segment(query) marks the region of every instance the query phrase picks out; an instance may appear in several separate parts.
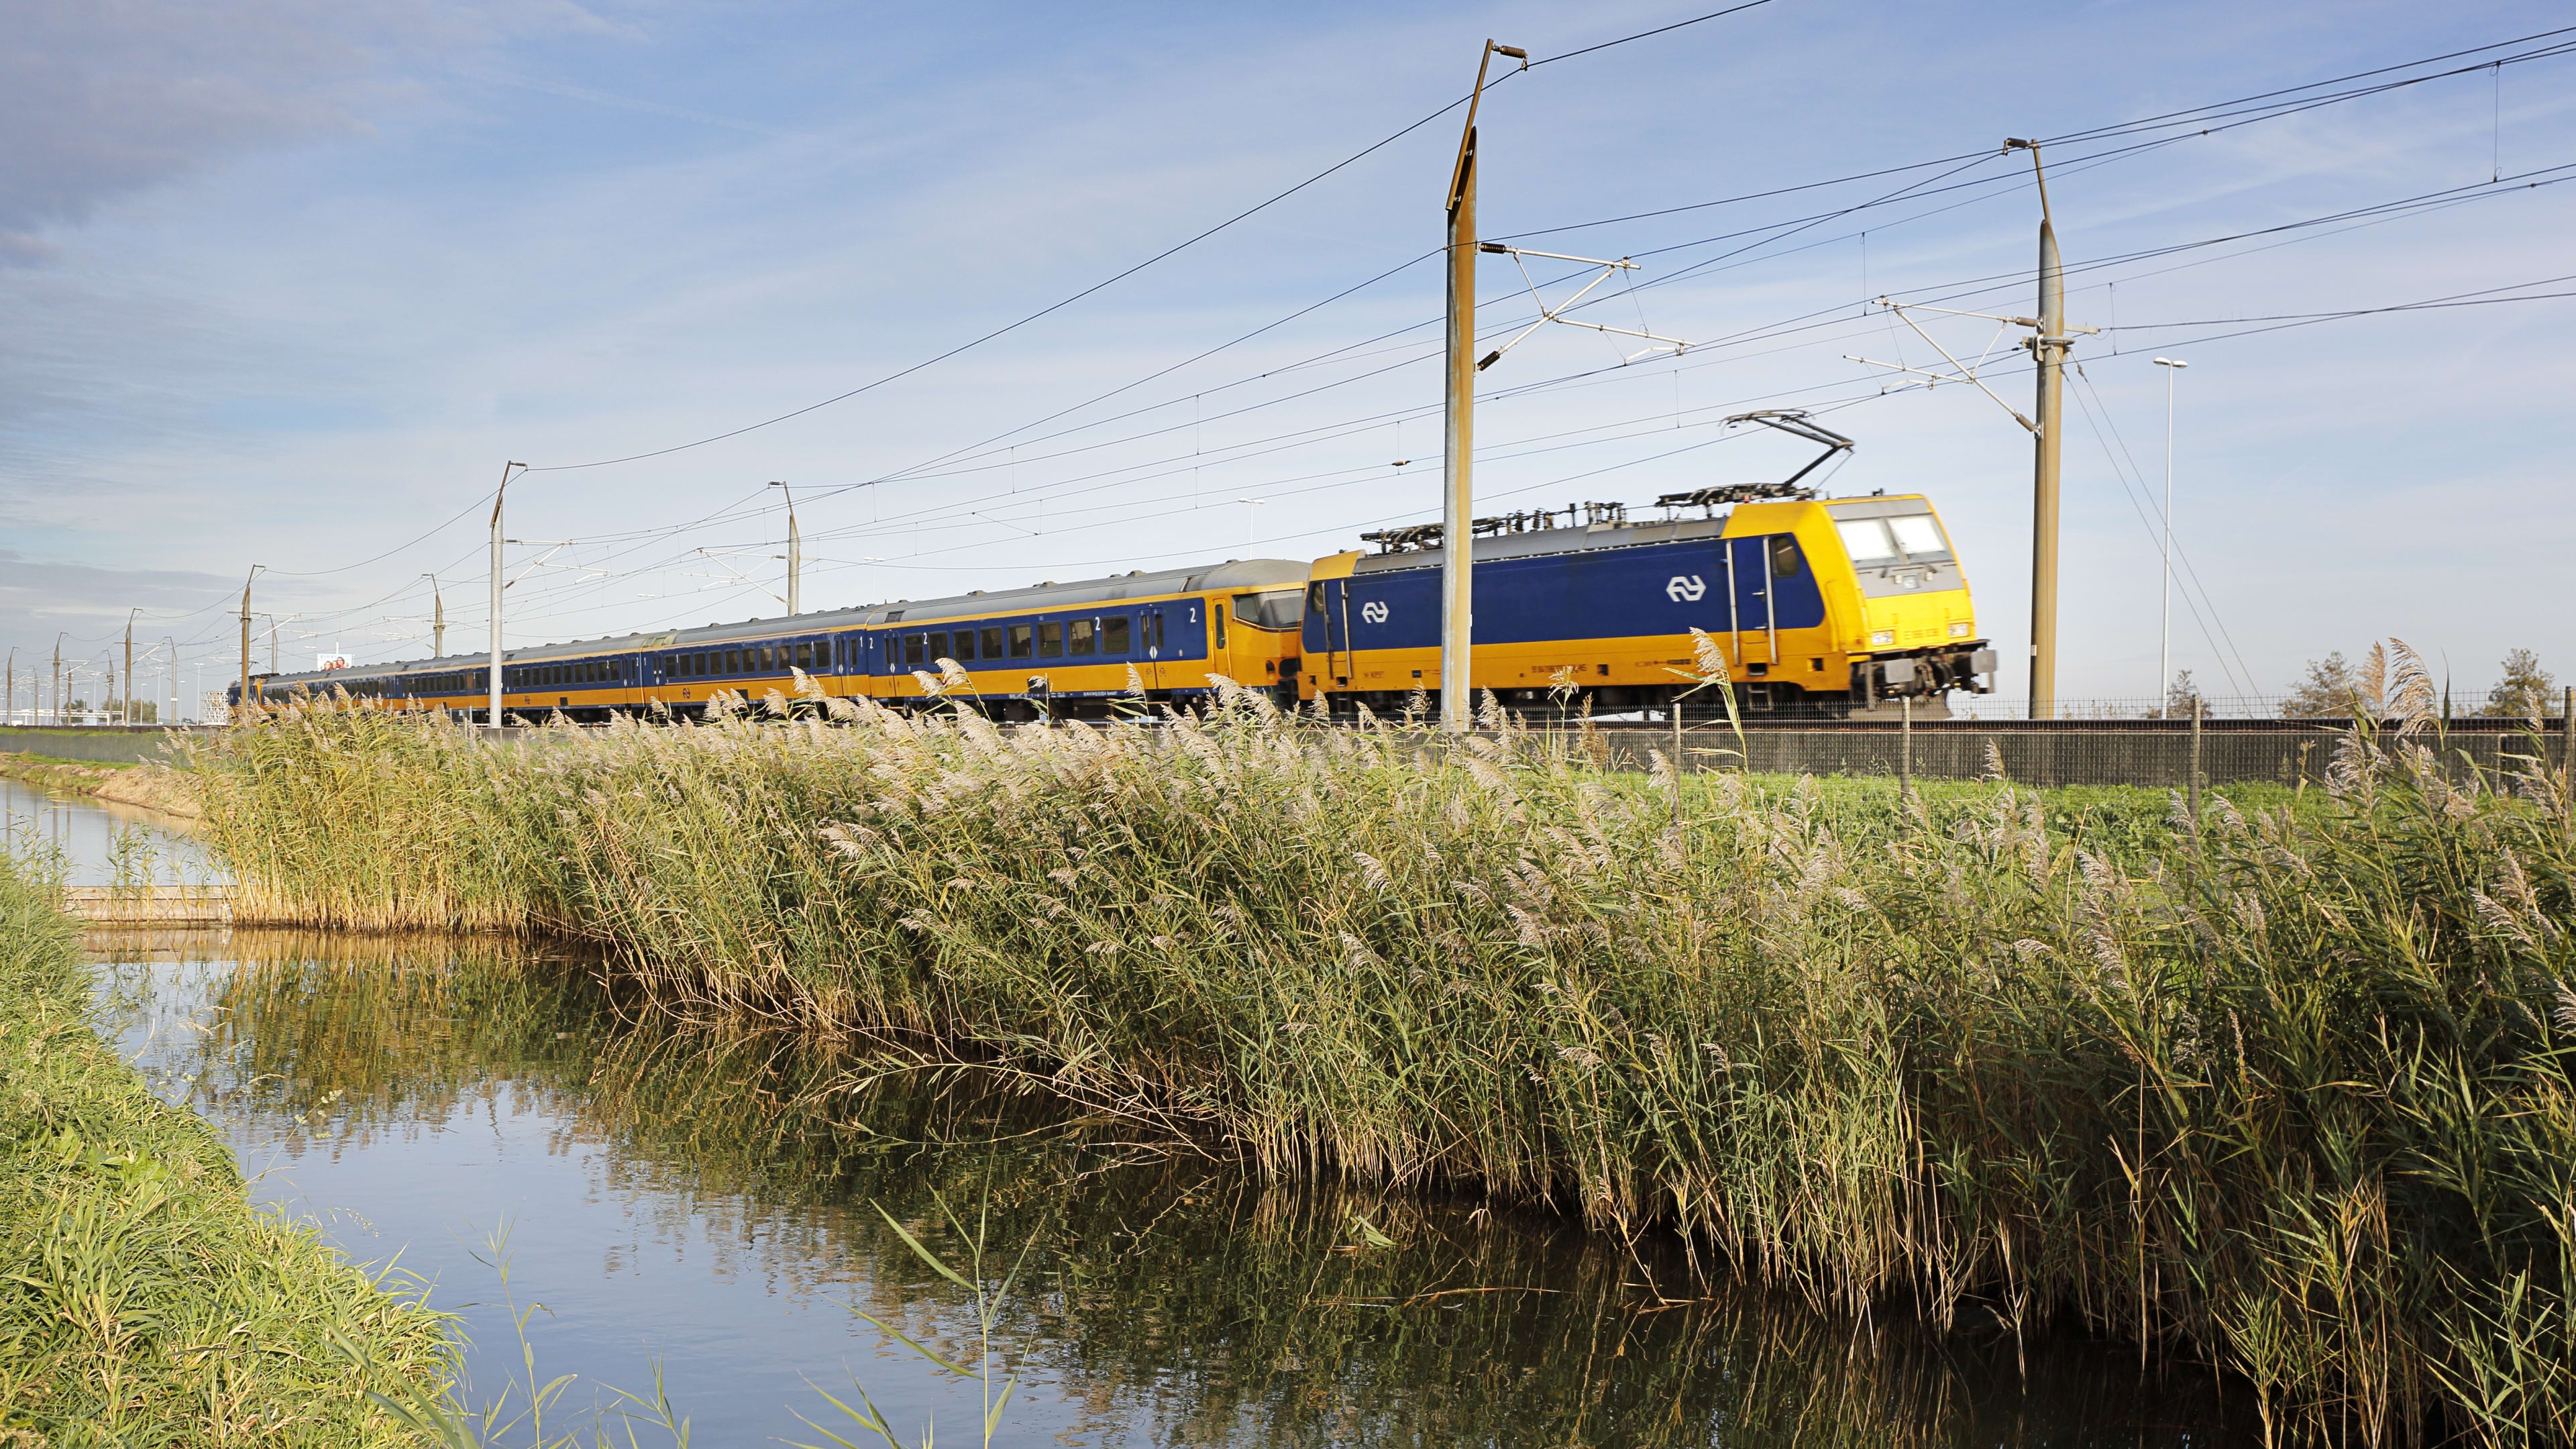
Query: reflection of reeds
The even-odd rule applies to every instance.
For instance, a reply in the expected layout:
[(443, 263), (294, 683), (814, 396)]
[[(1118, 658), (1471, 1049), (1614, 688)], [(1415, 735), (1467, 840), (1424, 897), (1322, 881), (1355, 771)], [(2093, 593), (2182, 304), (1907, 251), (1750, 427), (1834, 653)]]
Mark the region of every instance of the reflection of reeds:
[[(2021, 1402), (2008, 1345), (1987, 1332), (1947, 1339), (1892, 1314), (1874, 1327), (1759, 1291), (1668, 1301), (1640, 1281), (1683, 1295), (1699, 1291), (1666, 1238), (1624, 1246), (1537, 1211), (1503, 1223), (1467, 1204), (1339, 1184), (1251, 1180), (1196, 1153), (1132, 1149), (1127, 1120), (1081, 1111), (980, 1070), (879, 1075), (874, 1058), (812, 1033), (644, 1020), (608, 1023), (594, 985), (485, 942), (241, 932), (225, 943), (239, 968), (213, 977), (194, 1073), (206, 1098), (287, 1120), (328, 1113), (312, 1130), (335, 1141), (473, 1108), (507, 1078), (521, 1102), (536, 1092), (574, 1135), (608, 1144), (607, 1185), (658, 1189), (657, 1231), (737, 1271), (839, 1297), (952, 1358), (978, 1343), (970, 1297), (922, 1266), (875, 1209), (954, 1263), (968, 1256), (939, 1200), (989, 1206), (991, 1243), (1030, 1247), (1028, 1284), (998, 1323), (1004, 1377), (1037, 1371), (1076, 1394), (1082, 1442), (1318, 1444), (1837, 1443), (1900, 1449), (1975, 1441), (1999, 1413), (2073, 1425), (2175, 1420), (2194, 1383), (2136, 1394), (2125, 1371), (2035, 1363), (2036, 1402)], [(1373, 1246), (1351, 1226), (1364, 1218), (1394, 1246)], [(2205, 1396), (2178, 1416), (2207, 1423)], [(2056, 1401), (2079, 1386), (2101, 1398)]]
[(2448, 765), (2414, 733), (2349, 738), (2324, 798), (2107, 838), (2053, 827), (2039, 799), (2005, 785), (1866, 808), (1814, 781), (1771, 791), (1727, 775), (1698, 784), (1676, 829), (1671, 788), (1611, 777), (1513, 734), (1452, 744), (1410, 728), (1313, 729), (1243, 699), (1211, 719), (1151, 728), (1003, 732), (974, 717), (919, 721), (856, 706), (848, 723), (566, 732), (505, 752), (361, 711), (294, 710), (207, 756), (210, 833), (247, 887), (310, 919), (389, 926), (458, 923), (564, 932), (602, 942), (663, 998), (901, 1036), (1108, 1104), (1143, 1104), (1280, 1172), (1398, 1183), (1440, 1179), (1563, 1204), (1602, 1225), (1668, 1221), (1742, 1270), (1853, 1314), (1895, 1296), (1940, 1324), (2001, 1322), (2015, 1338), (2062, 1319), (2233, 1364), (2258, 1388), (2267, 1418), (2380, 1432), (2444, 1417), (2487, 1434), (2575, 1435), (2576, 1118), (2564, 1054), (2576, 1029), (2567, 781), (2547, 773), (2500, 784)]

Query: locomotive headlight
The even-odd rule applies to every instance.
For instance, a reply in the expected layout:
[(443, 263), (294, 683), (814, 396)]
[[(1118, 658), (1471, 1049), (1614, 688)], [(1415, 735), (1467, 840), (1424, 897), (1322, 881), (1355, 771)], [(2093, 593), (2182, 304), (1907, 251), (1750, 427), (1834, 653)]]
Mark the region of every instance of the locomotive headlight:
[(1955, 622), (1948, 626), (1949, 637), (1956, 638), (1963, 638), (1968, 636), (1971, 630), (1970, 624), (1964, 622)]
[(1875, 631), (1870, 637), (1870, 642), (1873, 647), (1885, 647), (1894, 645), (1896, 636), (1894, 630)]

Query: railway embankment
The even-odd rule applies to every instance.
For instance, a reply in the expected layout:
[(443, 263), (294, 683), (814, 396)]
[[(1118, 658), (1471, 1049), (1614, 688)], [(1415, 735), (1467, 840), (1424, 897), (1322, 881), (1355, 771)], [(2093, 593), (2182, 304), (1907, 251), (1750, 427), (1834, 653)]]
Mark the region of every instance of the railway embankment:
[(2396, 724), (2341, 733), (2325, 783), (2187, 811), (2180, 795), (2044, 795), (2001, 780), (1901, 792), (1893, 782), (1620, 772), (1511, 730), (1459, 743), (1404, 725), (1332, 730), (1277, 717), (1259, 700), (1153, 726), (1017, 731), (836, 703), (840, 721), (541, 732), (507, 752), (374, 711), (299, 706), (199, 753), (208, 838), (257, 916), (337, 927), (545, 932), (594, 942), (671, 1011), (745, 1013), (881, 1043), (912, 1063), (965, 1063), (1132, 1118), (1273, 1173), (1362, 1179), (1549, 1202), (1606, 1229), (1679, 1233), (1707, 1269), (1968, 1333), (2116, 1335), (2151, 1357), (2218, 1366), (2259, 1400), (2267, 1426), (2370, 1440), (2431, 1430), (2509, 1442), (2576, 1438), (2576, 822), (2547, 751), (2502, 774), (2453, 758), (2418, 669)]
[(226, 1147), (204, 1119), (160, 1101), (98, 1031), (77, 929), (56, 907), (59, 889), (0, 858), (0, 1264), (0, 1442), (40, 1445), (223, 1443), (335, 1446), (418, 1443), (369, 1397), (372, 1391), (410, 1402), (441, 1393), (456, 1360), (444, 1319), (396, 1282), (360, 1271), (305, 1231), (255, 1207)]

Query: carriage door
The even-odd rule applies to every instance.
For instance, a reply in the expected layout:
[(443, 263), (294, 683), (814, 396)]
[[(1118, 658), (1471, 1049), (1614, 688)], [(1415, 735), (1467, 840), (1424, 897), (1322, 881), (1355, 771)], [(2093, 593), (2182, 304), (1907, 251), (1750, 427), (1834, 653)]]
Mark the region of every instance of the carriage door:
[(1149, 690), (1162, 690), (1161, 662), (1165, 653), (1163, 608), (1156, 606), (1148, 606), (1139, 610), (1137, 617), (1138, 648), (1146, 660), (1143, 672)]
[(1778, 650), (1772, 605), (1769, 540), (1760, 536), (1727, 540), (1726, 569), (1729, 583), (1731, 652), (1738, 663), (1777, 663)]
[(1335, 685), (1347, 685), (1352, 668), (1349, 622), (1348, 578), (1321, 582), (1326, 652), (1326, 680)]

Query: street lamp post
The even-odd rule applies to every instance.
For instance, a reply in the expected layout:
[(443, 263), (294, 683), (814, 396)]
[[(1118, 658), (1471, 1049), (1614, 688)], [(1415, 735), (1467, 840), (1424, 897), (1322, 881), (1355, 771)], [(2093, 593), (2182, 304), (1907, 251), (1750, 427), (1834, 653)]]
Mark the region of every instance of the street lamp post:
[(2189, 364), (2181, 360), (2156, 357), (2153, 364), (2165, 369), (2168, 385), (2168, 432), (2165, 468), (2166, 473), (2162, 517), (2162, 574), (2160, 609), (2159, 701), (2158, 712), (2160, 717), (2168, 712), (2171, 686), (2170, 645), (2170, 614), (2174, 453), (2174, 380), (2177, 373)]

